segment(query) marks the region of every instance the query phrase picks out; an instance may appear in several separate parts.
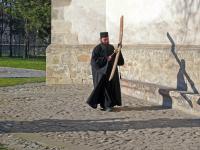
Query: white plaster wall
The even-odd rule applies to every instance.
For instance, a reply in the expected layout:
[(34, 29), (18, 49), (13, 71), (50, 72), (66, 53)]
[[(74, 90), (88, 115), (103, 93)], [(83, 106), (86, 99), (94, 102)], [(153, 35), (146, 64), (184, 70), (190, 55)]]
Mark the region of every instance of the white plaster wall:
[[(99, 42), (99, 32), (107, 30), (106, 29), (106, 4), (104, 0), (72, 0), (70, 5), (65, 7), (64, 8), (64, 18), (65, 22), (70, 22), (72, 26), (71, 31), (72, 33), (77, 35), (78, 39), (78, 43), (76, 44), (94, 44)], [(68, 43), (67, 40), (65, 43), (69, 44)]]
[(58, 0), (52, 0), (53, 4), (52, 9), (54, 16), (52, 20), (52, 43), (63, 44), (97, 44), (99, 41), (99, 32), (108, 30), (110, 34), (111, 43), (118, 43), (119, 19), (121, 15), (124, 15), (124, 35), (123, 44), (169, 44), (168, 40), (166, 36), (166, 32), (169, 32), (173, 37), (177, 44), (185, 44), (200, 45), (200, 0), (122, 0)]
[(169, 43), (166, 37), (166, 32), (171, 33), (178, 44), (200, 44), (200, 0), (122, 0), (106, 0), (106, 25), (107, 29), (110, 33), (111, 42), (112, 40), (115, 44), (118, 41), (119, 19), (121, 15), (124, 15), (124, 26), (125, 24), (124, 33), (124, 38), (123, 43), (128, 44), (165, 44)]

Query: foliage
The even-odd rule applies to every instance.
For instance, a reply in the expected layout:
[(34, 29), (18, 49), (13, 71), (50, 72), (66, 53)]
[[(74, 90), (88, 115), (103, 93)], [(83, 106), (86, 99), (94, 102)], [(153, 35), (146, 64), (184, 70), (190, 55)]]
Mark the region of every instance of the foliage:
[(25, 33), (27, 37), (28, 37), (31, 32), (35, 32), (36, 31), (39, 37), (47, 41), (47, 39), (50, 39), (50, 28), (51, 14), (50, 16), (51, 10), (51, 1), (49, 0), (0, 0), (1, 7), (3, 7), (4, 11), (10, 14), (14, 17), (16, 18), (23, 19), (25, 24)]

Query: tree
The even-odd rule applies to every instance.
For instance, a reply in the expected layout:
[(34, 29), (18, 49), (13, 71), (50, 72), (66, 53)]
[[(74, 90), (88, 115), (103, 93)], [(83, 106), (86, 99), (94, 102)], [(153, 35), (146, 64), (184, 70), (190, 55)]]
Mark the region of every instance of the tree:
[(45, 43), (49, 43), (50, 41), (50, 26), (51, 14), (50, 16), (51, 8), (51, 0), (25, 0), (27, 1), (21, 0), (0, 0), (0, 1), (4, 1), (4, 5), (9, 6), (4, 8), (4, 11), (11, 14), (14, 17), (19, 18), (24, 20), (25, 26), (24, 24), (25, 32), (25, 42), (26, 48), (25, 52), (24, 57), (27, 57), (28, 56), (29, 48), (29, 39), (30, 33), (35, 32), (39, 38), (40, 37)]
[(3, 0), (0, 0), (0, 58), (2, 56), (2, 52), (3, 44), (2, 46), (3, 42), (3, 34), (5, 31), (9, 23), (8, 20), (8, 15), (5, 15), (4, 10), (5, 6)]

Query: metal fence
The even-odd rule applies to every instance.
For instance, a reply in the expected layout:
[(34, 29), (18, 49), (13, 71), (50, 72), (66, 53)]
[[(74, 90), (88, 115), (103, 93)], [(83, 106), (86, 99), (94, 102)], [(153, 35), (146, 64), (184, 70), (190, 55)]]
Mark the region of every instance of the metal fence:
[(39, 38), (38, 31), (34, 30), (30, 32), (29, 31), (28, 37), (25, 38), (25, 24), (23, 19), (14, 18), (14, 17), (6, 13), (0, 8), (0, 58), (1, 56), (20, 57), (30, 57), (45, 56), (48, 43), (50, 43), (50, 39), (43, 39)]
[[(1, 52), (2, 56), (10, 56), (11, 52), (12, 53), (12, 57), (24, 57), (25, 53), (25, 44), (11, 44), (13, 45), (7, 44), (0, 44), (0, 47), (2, 51)], [(46, 56), (46, 49), (48, 45), (29, 45), (28, 57)]]

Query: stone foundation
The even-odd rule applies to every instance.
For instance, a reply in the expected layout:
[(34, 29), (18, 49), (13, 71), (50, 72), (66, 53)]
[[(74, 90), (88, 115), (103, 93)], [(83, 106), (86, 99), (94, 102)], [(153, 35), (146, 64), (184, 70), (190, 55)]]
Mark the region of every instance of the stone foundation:
[[(171, 51), (171, 46), (167, 45), (135, 45), (131, 46), (124, 46), (122, 51), (125, 59), (125, 65), (120, 68), (122, 74), (122, 78), (130, 80), (135, 80), (150, 83), (166, 86), (173, 88), (177, 88), (178, 87), (183, 88), (187, 88), (188, 91), (193, 91), (191, 88), (191, 83), (199, 92), (200, 88), (200, 46), (178, 45), (175, 52), (175, 56)], [(177, 62), (182, 60), (184, 60), (185, 64), (185, 70), (187, 77), (184, 74), (180, 69), (179, 63)]]
[[(176, 56), (180, 61), (183, 60), (185, 61), (185, 72), (187, 73), (187, 77), (179, 70), (180, 68), (179, 64), (171, 51), (171, 47), (168, 45), (132, 45), (124, 46), (122, 50), (125, 60), (125, 65), (119, 68), (123, 79), (135, 80), (148, 83), (157, 84), (163, 86), (167, 86), (173, 88), (181, 87), (182, 86), (187, 86), (181, 88), (187, 88), (187, 90), (192, 92), (193, 90), (191, 87), (192, 83), (194, 88), (200, 91), (200, 46), (177, 46)], [(95, 45), (63, 45), (53, 44), (48, 47), (47, 52), (47, 84), (56, 84), (79, 83), (91, 83), (91, 74), (90, 59), (92, 51)]]
[(164, 108), (171, 109), (177, 109), (187, 113), (200, 116), (200, 94), (196, 94), (189, 92), (183, 91), (179, 91), (176, 89), (171, 88), (154, 84), (147, 83), (138, 81), (133, 81), (122, 79), (121, 82), (122, 92), (126, 95), (128, 95), (138, 99), (139, 100), (146, 100), (153, 103), (161, 105)]
[(83, 84), (87, 83), (87, 84), (92, 82), (91, 78), (90, 59), (90, 55), (94, 46), (88, 45), (76, 46), (78, 45), (61, 45), (53, 44), (48, 47), (47, 51), (47, 55), (46, 82), (48, 85), (53, 84), (58, 84), (79, 83), (83, 83)]

